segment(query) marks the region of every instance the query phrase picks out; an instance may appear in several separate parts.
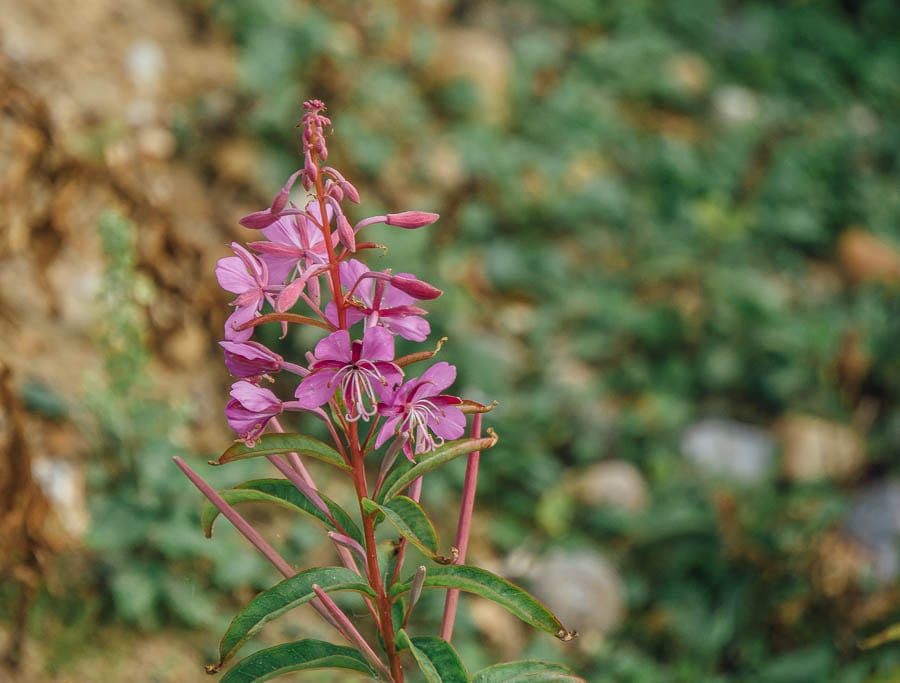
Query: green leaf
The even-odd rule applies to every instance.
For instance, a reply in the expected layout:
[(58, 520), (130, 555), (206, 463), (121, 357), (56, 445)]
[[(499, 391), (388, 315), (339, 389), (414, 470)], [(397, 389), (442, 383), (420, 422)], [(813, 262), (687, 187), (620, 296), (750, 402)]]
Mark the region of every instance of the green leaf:
[(355, 671), (377, 679), (377, 676), (360, 653), (353, 648), (335, 645), (324, 641), (306, 639), (300, 641), (279, 645), (261, 650), (241, 660), (221, 678), (220, 683), (259, 683), (290, 672), (327, 668), (345, 669)]
[[(330, 530), (341, 531), (331, 520), (288, 480), (275, 478), (254, 480), (245, 482), (232, 489), (225, 489), (218, 492), (226, 502), (232, 505), (251, 502), (263, 502), (272, 503), (307, 515), (321, 522)], [(363, 535), (358, 526), (345, 510), (323, 494), (318, 493), (346, 534), (364, 545)], [(205, 501), (201, 513), (201, 525), (207, 538), (211, 537), (213, 524), (221, 512), (210, 501)]]
[[(484, 569), (462, 565), (430, 567), (424, 582), (424, 588), (453, 588), (472, 593), (488, 599), (500, 605), (529, 625), (566, 641), (575, 637), (575, 633), (568, 630), (561, 623), (545, 606), (523, 589), (500, 577)], [(396, 597), (411, 590), (412, 578), (400, 584), (396, 584), (391, 591), (391, 596)]]
[(361, 577), (351, 570), (341, 567), (327, 567), (306, 570), (286, 579), (256, 596), (250, 603), (235, 616), (219, 643), (220, 666), (237, 652), (245, 641), (261, 629), (265, 624), (292, 609), (315, 598), (313, 585), (319, 585), (321, 589), (327, 592), (340, 591), (355, 591), (375, 598), (375, 593)]
[(585, 683), (583, 678), (579, 677), (568, 667), (554, 663), (535, 660), (524, 660), (493, 665), (477, 672), (472, 679), (472, 683)]
[(487, 437), (476, 439), (462, 439), (446, 443), (442, 446), (418, 457), (417, 461), (414, 466), (397, 467), (386, 478), (376, 498), (376, 502), (381, 504), (397, 495), (419, 477), (458, 457), (476, 451), (485, 450), (493, 446), (497, 440), (496, 435), (492, 434)]
[(397, 634), (397, 645), (400, 650), (409, 649), (428, 683), (470, 683), (470, 679), (465, 667), (458, 654), (450, 643), (438, 637), (418, 637), (410, 638), (402, 628)]
[(346, 471), (351, 469), (345, 462), (342, 456), (330, 446), (323, 442), (303, 434), (271, 433), (262, 435), (252, 447), (242, 442), (237, 442), (227, 449), (218, 460), (210, 463), (216, 465), (220, 465), (240, 459), (262, 456), (285, 454), (295, 452), (302, 456), (310, 457), (335, 466)]
[(880, 632), (861, 641), (858, 646), (862, 649), (871, 649), (892, 641), (900, 640), (900, 623), (896, 623), (888, 627)]
[(434, 526), (422, 507), (408, 496), (398, 496), (384, 505), (380, 505), (368, 499), (363, 499), (362, 503), (364, 512), (368, 514), (379, 512), (395, 527), (400, 534), (427, 555), (432, 556), (436, 555), (438, 550), (438, 537)]

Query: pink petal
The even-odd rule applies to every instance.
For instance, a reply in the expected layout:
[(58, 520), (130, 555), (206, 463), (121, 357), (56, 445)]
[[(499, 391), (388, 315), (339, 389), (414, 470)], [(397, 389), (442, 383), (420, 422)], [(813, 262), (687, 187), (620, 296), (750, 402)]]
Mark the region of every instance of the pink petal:
[(259, 413), (270, 413), (274, 411), (280, 412), (281, 408), (281, 402), (275, 394), (270, 390), (246, 381), (239, 381), (232, 384), (230, 395), (248, 410)]
[[(419, 380), (420, 385), (428, 385), (428, 392), (426, 395), (435, 395), (447, 388), (455, 381), (457, 372), (456, 367), (444, 361), (432, 365), (422, 374)], [(420, 391), (416, 391), (417, 396)]]
[(319, 341), (316, 346), (315, 350), (315, 354), (316, 359), (328, 359), (341, 361), (345, 363), (350, 361), (351, 357), (351, 346), (349, 334), (346, 330), (338, 330)]
[(221, 258), (218, 260), (215, 272), (218, 281), (221, 287), (230, 293), (240, 294), (249, 289), (257, 287), (256, 283), (253, 279), (247, 272), (241, 259), (235, 256)]
[(444, 409), (445, 413), (439, 420), (429, 420), (429, 425), (435, 434), (447, 440), (452, 440), (460, 438), (465, 433), (466, 423), (466, 419), (463, 413), (457, 408), (449, 407)]
[(321, 369), (310, 374), (301, 381), (295, 392), (295, 396), (300, 407), (310, 410), (317, 408), (325, 404), (333, 397), (337, 387), (336, 374), (332, 369)]
[(430, 333), (430, 326), (428, 322), (421, 317), (386, 317), (381, 320), (383, 325), (402, 338), (412, 341), (420, 342), (425, 341)]
[(383, 424), (376, 439), (375, 448), (379, 448), (387, 441), (394, 436), (403, 416), (402, 414), (390, 418)]
[(387, 361), (392, 361), (394, 358), (394, 340), (393, 336), (389, 331), (382, 327), (371, 327), (366, 329), (363, 336), (362, 357), (371, 360), (376, 361), (380, 360)]
[(242, 330), (235, 329), (251, 321), (255, 316), (257, 310), (247, 307), (237, 307), (225, 322), (224, 333), (226, 340), (236, 342), (244, 342), (250, 339), (253, 335), (253, 327)]

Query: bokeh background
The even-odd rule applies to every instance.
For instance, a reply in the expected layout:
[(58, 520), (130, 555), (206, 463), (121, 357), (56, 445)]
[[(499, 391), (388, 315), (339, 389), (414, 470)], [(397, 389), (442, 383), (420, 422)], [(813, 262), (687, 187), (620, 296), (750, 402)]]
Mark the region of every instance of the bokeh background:
[[(0, 666), (0, 680), (25, 682), (200, 681), (230, 612), (279, 578), (223, 524), (209, 542), (198, 529), (199, 496), (170, 464), (178, 453), (200, 468), (231, 441), (221, 413), (229, 383), (215, 346), (228, 308), (212, 271), (230, 241), (253, 238), (236, 219), (265, 205), (298, 161), (295, 126), (303, 99), (323, 98), (334, 121), (330, 159), (364, 195), (359, 215), (416, 208), (443, 214), (428, 231), (370, 233), (391, 247), (382, 264), (404, 266), (446, 290), (430, 314), (435, 334), (449, 336), (443, 357), (459, 364), (462, 394), (501, 403), (488, 420), (502, 440), (484, 459), (471, 560), (526, 584), (582, 634), (568, 646), (524, 632), (513, 619), (474, 599), (465, 600), (458, 627), (460, 652), (473, 670), (496, 659), (529, 656), (568, 661), (591, 682), (870, 683), (900, 680), (900, 646), (861, 649), (859, 642), (900, 619), (900, 407), (900, 6), (893, 0), (726, 1), (578, 0), (219, 1), (0, 0)], [(333, 562), (316, 529), (261, 509), (253, 514), (299, 565)], [(451, 538), (462, 464), (428, 481), (425, 497)], [(311, 632), (311, 611), (261, 635), (260, 645)], [(219, 486), (262, 474), (252, 464), (202, 472)], [(311, 340), (292, 336), (278, 348), (300, 355)], [(424, 608), (423, 629), (440, 607)]]

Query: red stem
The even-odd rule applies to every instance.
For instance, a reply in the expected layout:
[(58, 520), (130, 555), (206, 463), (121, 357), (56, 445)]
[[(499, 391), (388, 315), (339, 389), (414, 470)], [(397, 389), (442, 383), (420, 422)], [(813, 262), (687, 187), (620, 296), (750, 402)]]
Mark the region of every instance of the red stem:
[[(459, 565), (464, 564), (471, 530), (473, 509), (477, 485), (478, 471), (480, 459), (480, 451), (474, 451), (468, 457), (460, 510), (455, 546), (458, 550), (458, 555), (455, 564)], [(451, 642), (459, 596), (459, 589), (448, 589), (446, 597), (440, 635), (446, 642)], [(481, 413), (477, 413), (473, 416), (472, 425), (472, 438), (479, 439), (481, 435), (482, 417)]]
[[(391, 603), (387, 595), (380, 575), (374, 529), (374, 515), (366, 515), (362, 509), (362, 500), (368, 497), (365, 469), (364, 457), (360, 443), (357, 422), (346, 421), (345, 425), (350, 454), (351, 472), (362, 518), (367, 562), (367, 573), (370, 584), (376, 593), (376, 599), (378, 615), (377, 625), (380, 630), (394, 683), (403, 683), (404, 679), (401, 665), (394, 641), (394, 630), (392, 618)], [(330, 226), (328, 221), (325, 196), (321, 173), (317, 173), (315, 178), (316, 198), (320, 207), (321, 226), (330, 266), (330, 279), (332, 299), (336, 305), (339, 329), (347, 330), (346, 304), (341, 289), (337, 255), (334, 248)], [(318, 166), (318, 157), (313, 150), (313, 162)]]

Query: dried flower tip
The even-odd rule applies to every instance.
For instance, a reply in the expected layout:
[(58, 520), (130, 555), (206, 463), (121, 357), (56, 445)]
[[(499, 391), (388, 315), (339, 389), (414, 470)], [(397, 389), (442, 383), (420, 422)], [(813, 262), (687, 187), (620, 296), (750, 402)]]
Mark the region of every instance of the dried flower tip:
[(408, 610), (411, 611), (420, 598), (425, 582), (427, 571), (426, 566), (420, 565), (417, 569), (412, 580), (409, 596), (409, 605)]
[(439, 218), (439, 214), (419, 211), (408, 211), (394, 214), (387, 214), (385, 221), (386, 224), (407, 229), (414, 229), (426, 226), (436, 222)]

